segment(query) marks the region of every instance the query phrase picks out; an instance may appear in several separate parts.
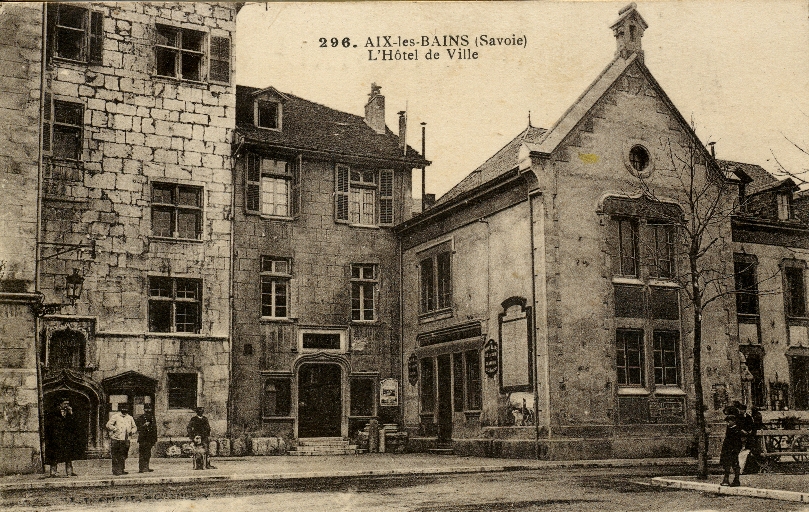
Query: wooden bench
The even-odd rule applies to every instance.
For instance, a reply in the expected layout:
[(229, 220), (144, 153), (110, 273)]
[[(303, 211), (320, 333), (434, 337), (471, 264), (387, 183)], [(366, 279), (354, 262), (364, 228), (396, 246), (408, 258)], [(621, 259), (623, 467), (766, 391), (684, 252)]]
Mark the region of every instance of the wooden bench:
[(776, 463), (782, 462), (782, 457), (789, 457), (798, 462), (809, 462), (809, 430), (801, 429), (765, 429), (757, 432), (756, 436), (759, 440), (759, 445), (761, 452), (756, 454), (762, 472), (768, 472), (773, 470)]

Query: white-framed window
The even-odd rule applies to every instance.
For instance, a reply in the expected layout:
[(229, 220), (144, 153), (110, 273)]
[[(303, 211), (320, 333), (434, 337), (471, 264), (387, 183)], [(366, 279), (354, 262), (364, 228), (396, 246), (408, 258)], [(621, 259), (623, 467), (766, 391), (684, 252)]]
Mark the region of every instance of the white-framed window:
[(231, 62), (231, 42), (229, 37), (217, 36), (209, 36), (203, 31), (160, 24), (155, 24), (155, 73), (159, 76), (198, 82), (206, 80), (206, 63), (208, 64), (207, 77), (209, 81), (228, 84), (230, 80)]
[(335, 180), (335, 215), (336, 221), (363, 226), (390, 225), (394, 224), (394, 205), (393, 198), (394, 178), (392, 170), (373, 170), (353, 169), (343, 164), (337, 164)]
[(289, 314), (289, 285), (291, 277), (291, 260), (287, 258), (282, 258), (267, 256), (261, 256), (261, 317), (276, 318), (287, 318)]
[(247, 153), (245, 159), (245, 209), (249, 213), (278, 217), (290, 217), (298, 212), (299, 184), (298, 176), (300, 165), (300, 161), (266, 157), (253, 153)]
[(373, 264), (351, 264), (351, 299), (352, 321), (372, 321), (376, 320), (375, 305), (376, 288), (378, 280), (377, 273), (377, 265)]
[(256, 99), (254, 105), (254, 118), (256, 127), (278, 130), (282, 130), (282, 115), (283, 107), (281, 102), (267, 99)]
[(444, 243), (421, 256), (419, 265), (420, 281), (420, 312), (424, 314), (452, 307), (452, 255), (450, 243)]
[(103, 13), (99, 11), (93, 11), (85, 7), (63, 3), (47, 4), (48, 46), (48, 56), (80, 62), (98, 64), (102, 63), (103, 41)]

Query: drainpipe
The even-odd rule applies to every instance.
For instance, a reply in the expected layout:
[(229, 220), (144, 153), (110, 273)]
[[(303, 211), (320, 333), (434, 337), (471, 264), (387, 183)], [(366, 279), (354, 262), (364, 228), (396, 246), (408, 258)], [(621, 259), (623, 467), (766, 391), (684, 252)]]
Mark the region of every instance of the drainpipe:
[[(539, 440), (540, 436), (539, 409), (539, 388), (537, 359), (538, 355), (538, 346), (536, 333), (537, 327), (536, 280), (535, 248), (534, 227), (534, 210), (533, 205), (532, 196), (529, 192), (528, 200), (529, 216), (529, 229), (531, 260), (531, 309), (532, 313), (531, 330), (531, 340), (533, 356), (532, 361), (534, 404), (535, 440), (535, 449), (536, 459), (540, 458)], [(529, 126), (530, 124), (530, 112), (529, 114)]]
[[(43, 303), (44, 297), (39, 290), (41, 285), (40, 272), (42, 221), (42, 200), (44, 183), (43, 168), (42, 128), (44, 120), (44, 100), (45, 94), (47, 47), (47, 5), (42, 3), (42, 45), (41, 52), (39, 114), (38, 145), (38, 166), (36, 210), (35, 266), (35, 291), (40, 294)], [(42, 352), (42, 341), (40, 336), (41, 322), (39, 316), (34, 314), (34, 341), (37, 388), (40, 450), (40, 472), (45, 472), (44, 455), (45, 446), (44, 437), (44, 391), (42, 381), (43, 377), (41, 356)]]
[[(425, 211), (426, 181), (426, 165), (422, 164), (421, 171), (421, 199), (421, 207), (422, 205), (421, 212)], [(422, 132), (422, 159), (426, 159), (426, 122), (421, 122)]]

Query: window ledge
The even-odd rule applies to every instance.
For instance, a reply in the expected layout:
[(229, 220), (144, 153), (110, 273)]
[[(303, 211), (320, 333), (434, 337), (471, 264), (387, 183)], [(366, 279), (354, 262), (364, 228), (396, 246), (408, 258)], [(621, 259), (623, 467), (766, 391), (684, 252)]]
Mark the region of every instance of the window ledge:
[(377, 319), (378, 320), (351, 320), (350, 324), (355, 325), (367, 326), (376, 325), (380, 325), (381, 321)]
[(286, 323), (288, 324), (295, 323), (297, 319), (289, 317), (270, 317), (262, 316), (260, 319), (260, 323), (264, 324), (275, 323)]
[(645, 388), (641, 387), (619, 387), (616, 393), (620, 396), (647, 396), (651, 393)]
[(167, 338), (174, 337), (178, 337), (196, 339), (214, 339), (218, 340), (223, 338), (227, 340), (227, 336), (214, 336), (203, 334), (196, 333), (176, 332), (147, 332), (145, 337), (163, 337)]
[(657, 287), (673, 288), (678, 289), (681, 287), (678, 283), (668, 280), (650, 279), (649, 284), (650, 286)]
[(451, 318), (455, 315), (452, 308), (444, 308), (439, 310), (438, 310), (420, 314), (418, 318), (418, 323), (428, 323), (444, 319)]
[(273, 215), (263, 214), (259, 214), (259, 215), (263, 220), (284, 221), (294, 221), (295, 219), (294, 217), (290, 216)]
[(213, 84), (218, 85), (222, 84), (212, 82), (202, 81), (183, 79), (181, 78), (154, 74), (150, 76), (155, 80), (182, 85), (186, 85), (191, 86), (198, 88), (206, 88), (213, 83)]
[(366, 225), (360, 224), (348, 223), (349, 226), (354, 228), (371, 229), (380, 229), (380, 225)]
[(262, 416), (262, 420), (267, 421), (294, 421), (295, 419), (294, 417), (290, 416)]
[(669, 387), (659, 387), (655, 389), (655, 395), (678, 396), (684, 396), (687, 394), (681, 388), (674, 386)]
[(638, 278), (634, 277), (612, 277), (612, 284), (618, 284), (637, 285), (641, 286), (645, 285), (644, 281)]
[(280, 128), (276, 128), (261, 126), (257, 124), (254, 123), (254, 127), (260, 129), (264, 130), (268, 130), (277, 132), (281, 132), (283, 130)]
[(148, 239), (156, 242), (179, 243), (183, 243), (202, 244), (203, 240), (199, 239), (187, 238), (181, 238), (158, 236), (149, 236)]

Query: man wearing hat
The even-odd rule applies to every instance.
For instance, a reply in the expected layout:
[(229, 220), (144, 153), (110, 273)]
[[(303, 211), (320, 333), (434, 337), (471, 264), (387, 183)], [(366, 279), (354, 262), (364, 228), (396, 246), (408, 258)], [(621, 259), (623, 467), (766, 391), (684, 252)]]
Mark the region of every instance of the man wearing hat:
[(72, 460), (77, 456), (79, 447), (76, 446), (76, 432), (78, 428), (69, 399), (65, 397), (58, 400), (58, 408), (49, 415), (45, 424), (45, 451), (46, 461), (50, 466), (50, 477), (56, 477), (58, 472), (58, 463), (65, 462), (65, 476), (77, 476), (73, 470)]
[(130, 444), (130, 438), (138, 431), (134, 420), (130, 414), (130, 406), (126, 403), (120, 403), (117, 411), (113, 412), (105, 427), (110, 432), (111, 445), (112, 469), (113, 475), (129, 474), (125, 470), (125, 461), (128, 455)]
[(138, 432), (139, 466), (139, 473), (152, 472), (153, 470), (149, 468), (152, 448), (157, 443), (157, 427), (153, 411), (153, 407), (151, 403), (144, 404), (144, 413), (136, 419), (136, 424)]
[[(196, 407), (196, 416), (192, 417), (187, 426), (187, 434), (193, 444), (195, 437), (199, 436), (207, 453), (208, 452), (211, 430), (211, 429), (208, 419), (204, 415), (204, 407)], [(215, 467), (210, 464), (210, 459), (208, 456), (206, 469), (215, 469)]]

